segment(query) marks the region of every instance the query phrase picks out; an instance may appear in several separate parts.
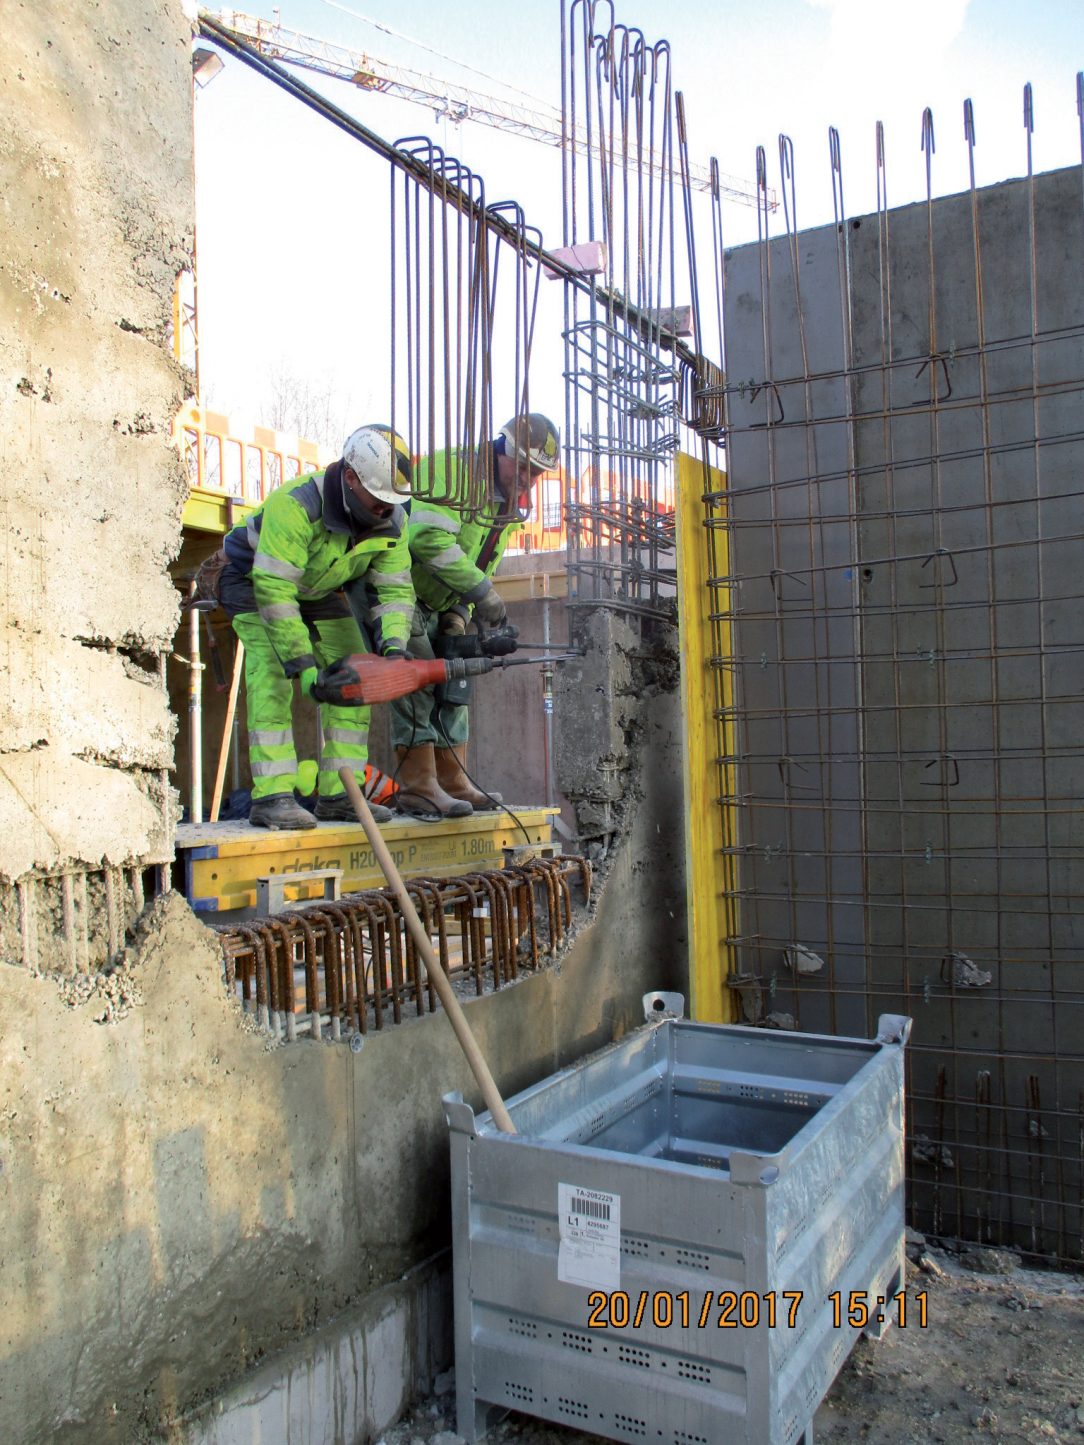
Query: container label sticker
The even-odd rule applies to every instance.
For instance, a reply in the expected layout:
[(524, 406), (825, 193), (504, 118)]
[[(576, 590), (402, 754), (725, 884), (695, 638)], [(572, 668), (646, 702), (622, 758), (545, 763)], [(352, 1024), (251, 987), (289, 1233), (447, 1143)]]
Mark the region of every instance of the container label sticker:
[(558, 1183), (559, 1250), (557, 1275), (559, 1281), (604, 1290), (618, 1289), (620, 1285), (620, 1196), (583, 1187)]

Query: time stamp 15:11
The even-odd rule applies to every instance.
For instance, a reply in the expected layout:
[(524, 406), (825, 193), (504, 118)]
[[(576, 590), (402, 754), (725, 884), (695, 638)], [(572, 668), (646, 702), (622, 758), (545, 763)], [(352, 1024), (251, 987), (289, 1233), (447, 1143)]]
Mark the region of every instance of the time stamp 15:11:
[[(760, 1326), (795, 1328), (805, 1291), (754, 1291), (641, 1291), (634, 1293), (619, 1291), (592, 1291), (588, 1297), (588, 1328), (598, 1329), (652, 1326), (659, 1328), (756, 1328)], [(873, 1295), (866, 1291), (836, 1291), (829, 1292), (824, 1299), (831, 1310), (833, 1328), (881, 1328), (888, 1324), (926, 1328), (928, 1323), (926, 1290), (909, 1296), (902, 1290), (890, 1295)]]

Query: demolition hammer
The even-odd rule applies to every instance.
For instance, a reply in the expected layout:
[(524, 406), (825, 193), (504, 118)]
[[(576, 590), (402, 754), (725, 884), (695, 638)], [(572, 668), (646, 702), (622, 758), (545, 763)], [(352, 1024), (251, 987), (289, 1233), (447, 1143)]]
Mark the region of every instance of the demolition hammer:
[(354, 654), (343, 658), (319, 673), (311, 692), (315, 700), (335, 705), (362, 706), (391, 701), (408, 695), (428, 686), (460, 683), (472, 677), (488, 673), (496, 668), (564, 661), (579, 654), (567, 652), (560, 657), (452, 656), (435, 659), (385, 658), (370, 654)]

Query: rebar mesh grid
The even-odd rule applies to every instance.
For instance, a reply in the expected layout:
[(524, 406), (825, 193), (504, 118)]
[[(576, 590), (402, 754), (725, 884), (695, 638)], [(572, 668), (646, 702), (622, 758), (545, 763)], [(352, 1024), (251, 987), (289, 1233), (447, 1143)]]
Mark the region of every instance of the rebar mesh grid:
[(1084, 217), (1079, 169), (1033, 175), (1029, 90), (1026, 179), (978, 190), (932, 199), (933, 117), (922, 118), (928, 181), (926, 203), (890, 211), (878, 128), (878, 214), (847, 217), (839, 135), (829, 136), (837, 224), (799, 235), (794, 225), (793, 148), (780, 137), (785, 233), (740, 249), (727, 255), (721, 280), (728, 377), (750, 379), (704, 390), (725, 405), (729, 483), (711, 494), (720, 804), (735, 823), (724, 857), (737, 876), (725, 889), (736, 966), (730, 981), (743, 1018), (834, 1033), (867, 1033), (884, 1010), (915, 1016), (908, 1080), (910, 1197), (916, 1225), (1065, 1261), (1084, 1258), (1084, 817), (1081, 810), (1084, 709), (1081, 543), (1084, 532), (1084, 297)]
[[(227, 987), (260, 1024), (281, 1037), (363, 1034), (436, 1009), (437, 1000), (392, 890), (372, 890), (298, 907), (272, 917), (220, 927)], [(478, 994), (497, 990), (556, 955), (568, 940), (574, 924), (572, 889), (577, 884), (583, 908), (590, 902), (591, 865), (580, 857), (530, 859), (517, 866), (445, 878), (412, 877), (405, 883), (441, 964), (452, 983)]]
[(648, 43), (641, 31), (616, 23), (612, 5), (575, 0), (562, 8), (562, 114), (567, 136), (584, 135), (585, 156), (569, 143), (563, 149), (564, 245), (570, 249), (601, 242), (601, 269), (585, 288), (565, 287), (565, 509), (568, 531), (569, 604), (608, 605), (632, 616), (670, 616), (674, 605), (673, 459), (677, 448), (681, 369), (676, 351), (680, 321), (675, 304), (675, 107), (668, 42)]

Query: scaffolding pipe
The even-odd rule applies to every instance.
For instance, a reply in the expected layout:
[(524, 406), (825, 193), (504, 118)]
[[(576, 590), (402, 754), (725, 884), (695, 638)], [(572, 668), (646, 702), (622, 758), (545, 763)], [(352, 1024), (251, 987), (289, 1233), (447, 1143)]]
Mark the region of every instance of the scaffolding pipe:
[[(554, 765), (553, 745), (554, 741), (553, 716), (554, 702), (553, 689), (554, 667), (552, 662), (547, 662), (542, 669), (544, 743), (545, 802), (548, 807), (555, 806)], [(550, 643), (550, 598), (545, 596), (542, 602), (543, 645), (548, 650)]]
[(202, 710), (202, 664), (200, 658), (200, 612), (196, 604), (196, 582), (194, 578), (189, 587), (189, 680), (188, 695), (190, 796), (189, 801), (190, 822), (199, 825), (203, 820), (201, 708)]

